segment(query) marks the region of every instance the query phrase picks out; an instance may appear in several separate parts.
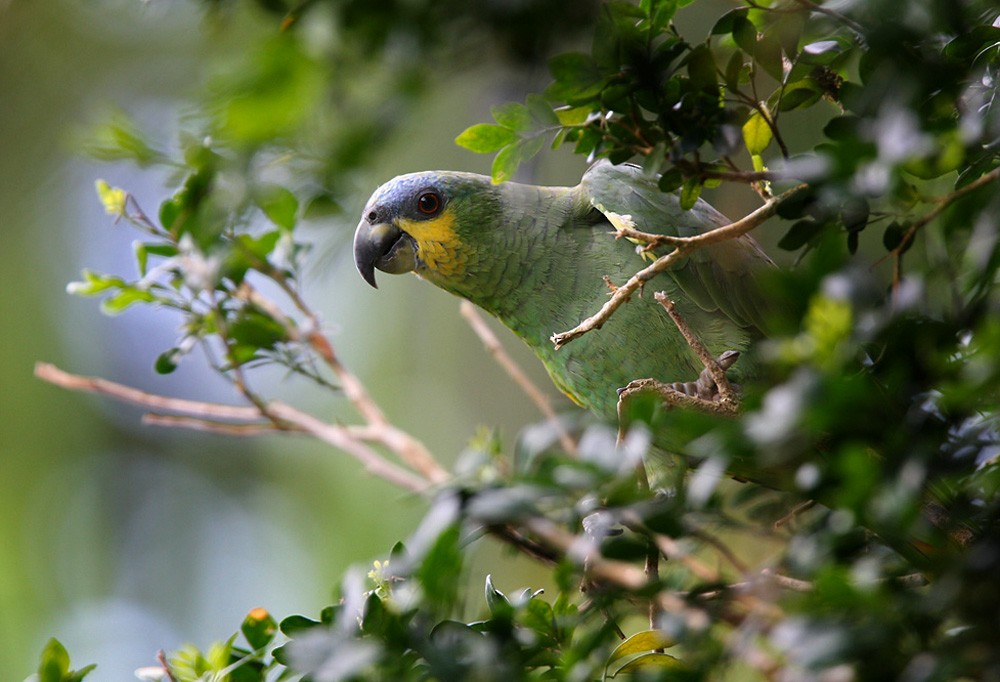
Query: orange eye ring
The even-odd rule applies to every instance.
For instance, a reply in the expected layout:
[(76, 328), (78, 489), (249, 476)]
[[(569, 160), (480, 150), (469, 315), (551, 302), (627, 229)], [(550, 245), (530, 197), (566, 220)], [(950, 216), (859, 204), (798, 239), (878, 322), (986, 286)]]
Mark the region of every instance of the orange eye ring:
[(417, 198), (417, 209), (421, 214), (428, 215), (434, 215), (441, 209), (442, 203), (441, 197), (435, 192), (424, 192)]

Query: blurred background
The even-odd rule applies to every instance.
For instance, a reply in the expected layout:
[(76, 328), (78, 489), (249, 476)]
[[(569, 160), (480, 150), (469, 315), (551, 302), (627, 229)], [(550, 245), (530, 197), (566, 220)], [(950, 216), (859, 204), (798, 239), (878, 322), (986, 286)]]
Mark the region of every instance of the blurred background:
[[(152, 664), (157, 650), (224, 639), (235, 631), (248, 609), (262, 605), (279, 618), (295, 613), (313, 616), (328, 603), (346, 567), (379, 558), (414, 529), (426, 505), (367, 475), (350, 459), (301, 438), (238, 440), (141, 426), (139, 410), (96, 397), (63, 391), (32, 377), (35, 362), (51, 362), (68, 371), (107, 378), (166, 395), (239, 402), (203, 363), (192, 357), (167, 378), (153, 372), (155, 357), (177, 340), (176, 318), (141, 310), (110, 318), (99, 313), (97, 300), (73, 298), (64, 289), (85, 267), (132, 276), (134, 233), (105, 214), (93, 190), (98, 178), (129, 190), (150, 213), (176, 186), (166, 172), (92, 160), (80, 152), (84, 131), (121, 110), (166, 145), (176, 138), (213, 74), (240, 63), (245, 51), (278, 31), (275, 18), (249, 5), (232, 3), (223, 20), (206, 16), (205, 3), (125, 0), (23, 2), (0, 0), (0, 532), (0, 680), (21, 680), (33, 671), (43, 642), (55, 635), (68, 647), (75, 667), (97, 662), (94, 682), (130, 679), (135, 668)], [(343, 359), (369, 386), (391, 418), (451, 464), (480, 426), (496, 427), (507, 444), (538, 415), (487, 354), (458, 314), (458, 301), (411, 277), (380, 277), (380, 290), (371, 290), (354, 271), (348, 246), (357, 216), (373, 188), (395, 174), (433, 167), (488, 172), (491, 159), (456, 148), (452, 139), (467, 126), (489, 119), (489, 106), (542, 90), (548, 80), (543, 61), (515, 66), (480, 49), (435, 75), (380, 144), (376, 162), (351, 175), (340, 211), (308, 222), (303, 235), (316, 249), (303, 286)], [(350, 414), (343, 404), (274, 373), (256, 378), (258, 390), (308, 408), (324, 418)], [(543, 155), (525, 170), (525, 181), (575, 185), (586, 162), (564, 150)], [(486, 567), (501, 550), (481, 544), (469, 570), (472, 608), (478, 608)], [(513, 560), (494, 580), (502, 590), (539, 585), (530, 565)], [(498, 331), (508, 348), (548, 391), (555, 393), (537, 364), (506, 331)], [(715, 197), (720, 208), (735, 216), (753, 197)], [(361, 71), (350, 76), (362, 90), (369, 75)]]

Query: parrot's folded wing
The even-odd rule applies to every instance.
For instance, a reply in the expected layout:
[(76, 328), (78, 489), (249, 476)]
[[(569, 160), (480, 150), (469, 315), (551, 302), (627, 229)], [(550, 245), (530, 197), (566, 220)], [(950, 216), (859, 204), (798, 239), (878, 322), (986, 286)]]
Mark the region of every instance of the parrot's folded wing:
[[(706, 311), (719, 310), (738, 325), (764, 332), (769, 314), (770, 299), (763, 284), (766, 272), (775, 266), (750, 235), (743, 236), (696, 250), (684, 261), (671, 268), (670, 275), (688, 298)], [(689, 210), (682, 209), (677, 195), (659, 190), (656, 176), (647, 175), (639, 167), (629, 164), (614, 165), (604, 160), (591, 167), (581, 182), (593, 206), (603, 213), (615, 227), (627, 226), (643, 232), (683, 237), (694, 236), (725, 225), (731, 222), (706, 202), (700, 200)]]

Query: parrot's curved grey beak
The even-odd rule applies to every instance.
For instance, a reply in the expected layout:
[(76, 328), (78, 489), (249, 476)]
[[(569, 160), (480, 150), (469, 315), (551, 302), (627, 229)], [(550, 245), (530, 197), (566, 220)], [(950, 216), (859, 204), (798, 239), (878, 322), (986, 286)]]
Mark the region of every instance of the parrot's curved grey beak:
[(353, 245), (355, 264), (360, 274), (372, 287), (377, 288), (374, 272), (376, 268), (386, 273), (397, 274), (411, 271), (416, 267), (417, 257), (417, 245), (413, 238), (391, 223), (380, 223), (372, 224), (363, 218), (356, 230)]

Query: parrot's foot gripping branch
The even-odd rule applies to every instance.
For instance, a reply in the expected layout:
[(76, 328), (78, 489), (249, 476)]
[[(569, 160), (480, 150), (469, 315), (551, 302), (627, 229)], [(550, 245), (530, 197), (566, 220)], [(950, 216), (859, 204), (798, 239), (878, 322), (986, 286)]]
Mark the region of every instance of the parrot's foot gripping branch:
[[(619, 390), (619, 414), (622, 403), (635, 394), (649, 392), (655, 393), (663, 402), (671, 407), (687, 408), (725, 416), (735, 416), (739, 411), (739, 401), (725, 400), (712, 374), (711, 368), (706, 367), (700, 374), (697, 380), (692, 382), (676, 382), (666, 383), (650, 378), (633, 381)], [(731, 349), (712, 361), (723, 371), (732, 366), (739, 357), (739, 352)], [(735, 390), (734, 386), (730, 384), (730, 390)]]
[(652, 378), (633, 381), (619, 391), (619, 405), (631, 395), (641, 392), (654, 392), (669, 406), (689, 408), (720, 415), (735, 416), (739, 411), (740, 404), (738, 390), (727, 378), (726, 372), (740, 357), (739, 351), (727, 350), (717, 358), (712, 357), (702, 342), (697, 338), (677, 311), (673, 301), (663, 292), (657, 292), (654, 297), (663, 307), (689, 345), (699, 357), (705, 367), (694, 382), (675, 382), (665, 383)]

